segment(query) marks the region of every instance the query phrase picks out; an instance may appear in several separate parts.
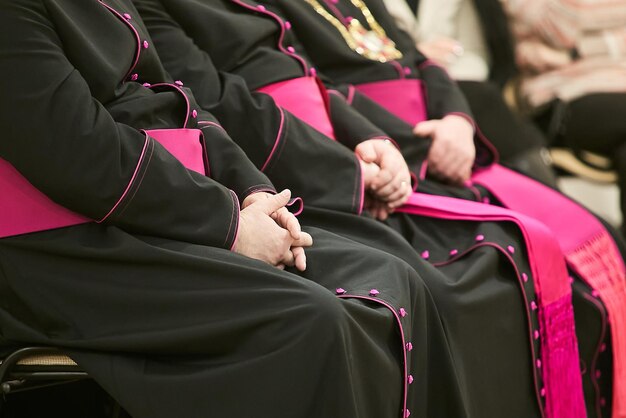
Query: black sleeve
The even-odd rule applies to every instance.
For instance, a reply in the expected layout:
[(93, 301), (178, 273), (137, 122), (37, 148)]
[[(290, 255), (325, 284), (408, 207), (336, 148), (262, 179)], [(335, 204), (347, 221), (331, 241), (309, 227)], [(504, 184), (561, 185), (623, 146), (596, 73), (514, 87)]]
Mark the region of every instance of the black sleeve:
[(388, 134), (370, 121), (369, 119), (362, 115), (349, 105), (343, 95), (334, 93), (333, 91), (329, 91), (330, 115), (331, 121), (336, 138), (340, 142), (351, 149), (354, 149), (361, 142), (371, 139), (385, 139), (390, 138)]
[(250, 92), (244, 80), (236, 75), (218, 72), (208, 54), (198, 47), (158, 0), (134, 0), (136, 5), (147, 27), (166, 68), (174, 77), (182, 80), (191, 87), (200, 106), (215, 115), (229, 134), (242, 148), (254, 164), (266, 174), (277, 188), (290, 188), (294, 195), (302, 197), (307, 205), (360, 213), (363, 191), (360, 166), (353, 152), (341, 144), (325, 136), (283, 109), (279, 108), (271, 97), (262, 93)]
[(17, 0), (0, 3), (0, 71), (0, 129), (2, 136), (0, 143), (0, 156), (10, 163), (37, 188), (61, 205), (99, 221), (110, 223), (132, 232), (227, 248), (232, 247), (237, 231), (239, 207), (233, 192), (211, 179), (187, 169), (152, 138), (132, 127), (116, 122), (102, 105), (92, 97), (89, 86), (66, 56), (61, 43), (42, 3), (37, 0)]
[(440, 119), (450, 114), (465, 114), (469, 119), (473, 119), (471, 111), (466, 99), (457, 84), (449, 76), (446, 70), (428, 60), (420, 54), (421, 58), (417, 65), (426, 90), (427, 104), (427, 114), (429, 119)]

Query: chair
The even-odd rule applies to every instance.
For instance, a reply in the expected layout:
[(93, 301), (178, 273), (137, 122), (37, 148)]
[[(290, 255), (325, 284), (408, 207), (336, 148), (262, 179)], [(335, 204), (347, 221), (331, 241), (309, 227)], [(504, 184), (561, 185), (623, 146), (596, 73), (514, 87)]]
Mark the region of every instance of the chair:
[(18, 349), (7, 356), (0, 363), (0, 393), (4, 396), (10, 393), (26, 390), (88, 378), (87, 374), (70, 358), (63, 354), (60, 349), (49, 347), (27, 347)]
[(573, 150), (565, 148), (551, 148), (550, 153), (554, 166), (568, 173), (599, 183), (615, 183), (617, 180), (617, 174), (613, 169), (611, 161), (607, 158), (590, 152), (584, 151), (576, 152)]

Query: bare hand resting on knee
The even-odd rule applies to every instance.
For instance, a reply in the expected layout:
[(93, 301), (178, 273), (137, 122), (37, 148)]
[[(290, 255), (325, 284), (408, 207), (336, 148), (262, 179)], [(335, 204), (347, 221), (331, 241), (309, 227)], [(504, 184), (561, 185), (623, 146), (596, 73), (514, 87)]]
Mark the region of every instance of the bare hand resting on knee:
[(234, 252), (265, 262), (282, 269), (286, 266), (294, 266), (301, 271), (306, 270), (306, 259), (304, 248), (312, 245), (312, 237), (305, 232), (301, 231), (300, 224), (293, 214), (288, 211), (285, 206), (289, 201), (291, 194), (289, 190), (285, 190), (279, 194), (273, 195), (266, 193), (256, 193), (247, 197), (243, 202), (240, 214), (238, 238), (234, 248)]
[(425, 121), (417, 124), (414, 130), (414, 134), (421, 137), (432, 137), (432, 144), (428, 156), (428, 169), (429, 173), (440, 179), (459, 186), (470, 179), (476, 154), (476, 150), (473, 140), (473, 126), (465, 118), (455, 115), (448, 115), (442, 119)]

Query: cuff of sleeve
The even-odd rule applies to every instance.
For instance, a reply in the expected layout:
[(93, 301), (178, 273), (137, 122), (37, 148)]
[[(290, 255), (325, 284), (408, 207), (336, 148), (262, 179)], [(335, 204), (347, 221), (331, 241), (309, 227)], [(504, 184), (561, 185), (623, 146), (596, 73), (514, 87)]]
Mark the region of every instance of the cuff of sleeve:
[(233, 210), (231, 218), (230, 227), (229, 227), (224, 247), (230, 249), (230, 251), (234, 251), (237, 241), (239, 233), (239, 224), (240, 204), (238, 199), (236, 193), (231, 190), (230, 191), (233, 203)]
[(479, 167), (484, 167), (499, 161), (499, 152), (495, 147), (482, 132), (471, 116), (461, 112), (451, 112), (445, 116), (454, 115), (462, 117), (468, 121), (472, 126), (474, 130), (474, 142), (476, 145), (477, 153), (475, 165)]
[(276, 194), (277, 192), (273, 186), (266, 184), (261, 184), (259, 185), (252, 186), (247, 189), (243, 191), (239, 197), (239, 202), (240, 204), (249, 196), (255, 193), (264, 192), (272, 194)]

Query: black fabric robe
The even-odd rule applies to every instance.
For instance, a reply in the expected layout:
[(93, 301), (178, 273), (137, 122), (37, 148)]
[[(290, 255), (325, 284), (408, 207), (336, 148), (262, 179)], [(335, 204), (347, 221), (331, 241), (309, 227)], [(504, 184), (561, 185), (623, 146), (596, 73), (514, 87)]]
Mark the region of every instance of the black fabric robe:
[[(264, 2), (229, 0), (161, 0), (171, 17), (157, 21), (163, 23), (173, 19), (193, 40), (198, 47), (208, 53), (220, 70), (236, 73), (244, 77), (252, 89), (277, 81), (310, 74), (312, 66), (305, 57), (313, 58), (318, 71), (330, 86), (346, 91), (345, 84), (396, 78), (401, 74), (395, 64), (370, 61), (350, 50), (334, 27), (320, 18), (306, 2), (273, 0)], [(603, 327), (606, 322), (605, 311), (593, 301), (590, 289), (572, 272), (574, 279), (574, 299), (582, 363), (590, 365), (600, 344), (610, 345)], [(483, 385), (493, 377), (476, 371), (469, 373), (467, 367), (475, 357), (486, 354), (485, 347), (473, 350), (468, 347), (476, 341), (469, 335), (458, 351), (464, 359), (461, 366), (467, 397), (477, 401), (472, 405), (480, 416), (501, 416), (503, 411), (518, 410), (521, 416), (531, 416), (537, 412), (511, 407), (516, 402), (510, 399), (485, 397), (488, 392)], [(451, 248), (459, 248), (473, 236), (459, 228), (450, 234), (448, 224), (440, 223), (427, 234), (429, 220), (421, 219), (417, 223), (402, 216), (394, 216), (387, 222), (411, 241), (413, 246), (420, 251), (437, 249), (442, 260)], [(425, 82), (429, 99), (429, 117), (437, 117), (451, 112), (468, 113), (458, 89), (442, 70), (429, 65), (428, 72), (414, 68), (402, 73), (404, 77), (421, 77)], [(405, 149), (416, 143), (410, 126), (356, 92), (351, 104), (399, 143), (412, 168), (420, 165)], [(594, 405), (602, 395), (606, 410), (610, 410), (611, 353), (609, 349), (599, 354), (598, 367), (607, 378), (594, 383), (587, 368), (583, 369), (585, 392), (590, 412), (595, 409)], [(405, 53), (401, 68), (419, 64), (423, 59), (408, 41), (401, 40), (409, 37), (396, 30), (380, 1), (370, 1), (369, 5), (377, 19)], [(193, 88), (202, 88), (194, 82), (195, 75), (189, 73), (188, 57), (180, 57), (170, 45), (176, 44), (174, 35), (159, 36), (155, 33), (155, 38), (168, 69), (177, 76), (186, 77)], [(497, 200), (482, 188), (452, 188), (428, 180), (419, 182), (419, 191), (480, 201), (487, 199), (498, 205)], [(519, 359), (521, 343), (512, 343), (504, 348), (501, 337), (494, 335), (491, 346), (500, 345), (503, 351), (513, 353)], [(477, 288), (460, 292), (463, 298), (483, 298), (485, 290)], [(504, 389), (512, 380), (503, 378), (497, 385), (500, 392), (520, 392), (518, 386)], [(478, 165), (491, 162), (491, 155), (485, 148), (479, 147)], [(356, 9), (347, 2), (338, 2), (346, 15), (358, 15)], [(490, 316), (485, 315), (476, 323), (488, 323)], [(490, 236), (501, 243), (503, 236), (497, 233)], [(453, 292), (449, 288), (439, 296), (445, 298)], [(517, 399), (520, 405), (528, 405), (528, 400)], [(490, 284), (485, 284), (486, 292), (491, 292)], [(333, 117), (335, 130), (339, 122)], [(613, 236), (621, 247), (620, 238)], [(275, 15), (269, 18), (267, 10)]]
[[(287, 0), (268, 0), (263, 3), (272, 9), (282, 17), (292, 22), (293, 30), (296, 34), (301, 46), (321, 73), (325, 74), (336, 84), (355, 84), (395, 78), (399, 77), (398, 71), (394, 74), (395, 64), (374, 62), (359, 55), (348, 47), (335, 28), (322, 18), (306, 2), (294, 2)], [(577, 274), (571, 270), (571, 275), (576, 279), (574, 287), (574, 305), (577, 318), (577, 332), (582, 365), (592, 364), (600, 346), (609, 342), (603, 331), (607, 319), (605, 309), (601, 304), (594, 301), (588, 286), (581, 282)], [(596, 380), (592, 377), (589, 367), (582, 367), (583, 379), (588, 415), (593, 417), (611, 410), (612, 367), (610, 350), (600, 352), (598, 359), (600, 374), (608, 377)], [(424, 70), (419, 70), (419, 52), (415, 48), (408, 34), (398, 29), (381, 0), (364, 0), (377, 21), (404, 54), (404, 58), (398, 62), (411, 69), (407, 77), (417, 76), (425, 78)], [(375, 106), (371, 106), (365, 101), (360, 102), (357, 95), (353, 103), (365, 115), (383, 129), (396, 128), (397, 124), (387, 117), (381, 117)], [(364, 21), (360, 10), (347, 0), (340, 0), (334, 5), (346, 16), (354, 16)], [(422, 191), (429, 193), (442, 194), (443, 190), (430, 182), (422, 182)], [(623, 248), (622, 238), (613, 229), (604, 223), (619, 247)], [(487, 198), (494, 204), (500, 204), (491, 196), (482, 193), (475, 196), (481, 199)], [(403, 136), (408, 135), (411, 127), (406, 125), (404, 134), (400, 131), (393, 133)], [(448, 84), (452, 90), (460, 91), (449, 78)], [(426, 81), (429, 105), (433, 97)], [(459, 112), (464, 113), (459, 106)], [(430, 118), (432, 113), (429, 107)]]
[[(15, 166), (35, 186), (62, 206), (101, 221), (0, 239), (0, 340), (3, 347), (27, 344), (60, 345), (135, 418), (206, 417), (388, 417), (404, 415), (404, 388), (411, 384), (416, 414), (434, 407), (428, 392), (446, 393), (435, 406), (445, 416), (465, 416), (449, 344), (429, 291), (415, 270), (397, 258), (317, 228), (307, 228), (316, 242), (308, 251), (307, 272), (296, 275), (229, 251), (237, 229), (239, 202), (254, 191), (275, 190), (270, 180), (257, 169), (208, 112), (200, 108), (189, 90), (166, 74), (141, 18), (129, 1), (18, 0), (0, 3), (0, 132), (0, 156)], [(190, 171), (141, 129), (202, 128), (212, 179)], [(440, 274), (424, 264), (423, 274)], [(143, 148), (149, 151), (149, 158), (139, 159)], [(201, 122), (216, 123), (205, 128)]]
[[(202, 106), (212, 111), (259, 167), (270, 152), (270, 147), (280, 126), (280, 118), (271, 116), (281, 112), (264, 93), (248, 93), (240, 76), (253, 88), (311, 73), (310, 65), (301, 60), (297, 40), (289, 31), (281, 35), (281, 26), (273, 19), (254, 11), (261, 5), (254, 2), (211, 0), (135, 0), (168, 70), (191, 86)], [(450, 339), (461, 382), (465, 411), (468, 416), (499, 417), (506, 411), (520, 417), (540, 416), (537, 400), (533, 398), (533, 368), (529, 350), (537, 350), (537, 345), (528, 342), (526, 330), (529, 325), (534, 326), (536, 317), (527, 322), (524, 304), (510, 262), (491, 246), (472, 250), (466, 257), (440, 267), (443, 276), (434, 280), (424, 277), (439, 307)], [(319, 187), (345, 187), (342, 176), (334, 176), (334, 183), (326, 183), (330, 164), (326, 164), (332, 153), (345, 154), (337, 142), (324, 148), (319, 160), (307, 161), (307, 148), (318, 147), (317, 143), (333, 143), (315, 130), (289, 130), (290, 123), (301, 126), (302, 122), (286, 113), (283, 143), (293, 144), (283, 151), (282, 158), (305, 163), (309, 183), (297, 192), (305, 198), (303, 220), (400, 256), (419, 270), (419, 253), (389, 243), (391, 230), (371, 229), (369, 220), (348, 213), (336, 214), (341, 208), (322, 203), (322, 207), (310, 204), (306, 193)], [(519, 233), (514, 226), (494, 223), (458, 222), (394, 215), (391, 223), (420, 253), (428, 248), (432, 260), (448, 259), (451, 248), (469, 248), (477, 236), (485, 235), (501, 245), (521, 245)], [(350, 148), (364, 136), (359, 136), (360, 129), (371, 124), (337, 97), (330, 105), (330, 114), (339, 142)], [(378, 106), (380, 118), (386, 118), (400, 130), (406, 125)], [(528, 270), (524, 251), (517, 251), (514, 261), (521, 270)], [(292, 178), (278, 179), (271, 170), (264, 170), (274, 183), (288, 187)], [(207, 87), (217, 80), (222, 80), (222, 94), (211, 93)], [(269, 139), (258, 135), (259, 129), (273, 125), (274, 129), (267, 128)], [(428, 409), (423, 416), (443, 416), (439, 411)], [(428, 395), (435, 400), (448, 395), (433, 391)], [(261, 145), (267, 149), (261, 158), (254, 158)], [(420, 142), (406, 137), (405, 147)], [(301, 171), (297, 170), (291, 173), (297, 184)], [(532, 283), (527, 283), (524, 290), (533, 295)], [(286, 53), (288, 45), (294, 47), (297, 55)], [(460, 195), (473, 196), (473, 192), (461, 190)], [(434, 185), (442, 194), (448, 192), (440, 185)], [(231, 102), (235, 96), (239, 102), (234, 108)], [(245, 117), (251, 124), (239, 123)], [(417, 396), (410, 390), (409, 397)], [(501, 319), (494, 324), (492, 318)], [(368, 105), (375, 105), (363, 98)]]

